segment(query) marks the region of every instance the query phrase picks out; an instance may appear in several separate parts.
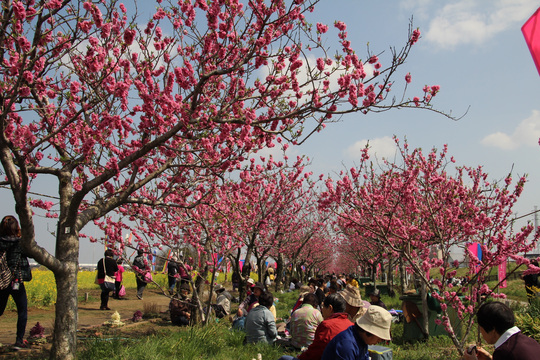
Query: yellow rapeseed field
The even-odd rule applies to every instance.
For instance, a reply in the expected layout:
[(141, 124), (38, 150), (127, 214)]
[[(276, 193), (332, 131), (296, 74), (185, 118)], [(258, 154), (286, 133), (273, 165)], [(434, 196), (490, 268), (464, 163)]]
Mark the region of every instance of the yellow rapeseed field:
[[(56, 286), (54, 276), (52, 272), (48, 270), (38, 269), (32, 269), (32, 281), (24, 283), (26, 289), (29, 307), (45, 308), (54, 304), (56, 300)], [(99, 286), (94, 283), (96, 275), (96, 271), (80, 271), (77, 276), (78, 280), (78, 290), (99, 289)], [(127, 288), (136, 288), (135, 274), (127, 270), (124, 274), (122, 284)], [(167, 287), (167, 274), (155, 273), (153, 276), (154, 281), (163, 287)], [(12, 310), (16, 308), (11, 296), (7, 305), (7, 310)], [(155, 284), (148, 284), (149, 287), (156, 286)]]

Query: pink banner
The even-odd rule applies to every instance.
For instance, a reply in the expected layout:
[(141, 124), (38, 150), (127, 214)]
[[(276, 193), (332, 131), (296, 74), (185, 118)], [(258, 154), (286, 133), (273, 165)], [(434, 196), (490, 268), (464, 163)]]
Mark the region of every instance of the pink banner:
[(500, 288), (506, 288), (507, 286), (506, 276), (507, 268), (507, 262), (505, 258), (505, 261), (499, 265), (498, 270), (498, 279), (500, 283)]
[(242, 271), (245, 260), (240, 260), (239, 265), (240, 271)]
[(522, 27), (521, 29), (534, 61), (536, 67), (540, 74), (540, 7), (527, 21)]

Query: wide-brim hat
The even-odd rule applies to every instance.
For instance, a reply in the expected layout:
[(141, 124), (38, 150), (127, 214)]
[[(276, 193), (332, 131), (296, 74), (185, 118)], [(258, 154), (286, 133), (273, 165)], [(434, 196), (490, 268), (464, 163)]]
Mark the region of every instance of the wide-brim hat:
[(361, 317), (356, 320), (356, 324), (363, 330), (372, 334), (384, 340), (390, 341), (391, 339), (390, 330), (391, 326), (392, 316), (387, 310), (379, 306), (375, 305), (371, 305)]
[(345, 289), (339, 293), (343, 297), (347, 304), (354, 307), (362, 307), (363, 303), (362, 298), (360, 293), (360, 289), (351, 285), (347, 285)]
[(216, 284), (214, 287), (214, 291), (217, 292), (224, 290), (225, 290), (224, 286), (220, 284)]

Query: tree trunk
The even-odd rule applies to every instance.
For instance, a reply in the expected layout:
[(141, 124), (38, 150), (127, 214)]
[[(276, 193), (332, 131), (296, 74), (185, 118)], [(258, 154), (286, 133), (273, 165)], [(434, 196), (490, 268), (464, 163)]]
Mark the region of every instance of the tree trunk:
[(427, 296), (426, 285), (422, 280), (421, 282), (420, 289), (422, 304), (422, 329), (421, 329), (426, 339), (429, 337), (429, 310), (427, 302)]
[(401, 294), (405, 294), (406, 289), (407, 291), (407, 286), (406, 281), (407, 283), (405, 271), (404, 264), (402, 257), (400, 257), (399, 264), (400, 279), (401, 285), (400, 283), (401, 290)]
[(388, 290), (389, 294), (391, 297), (395, 296), (394, 285), (394, 274), (392, 269), (394, 264), (393, 263), (391, 258), (390, 257), (388, 265), (387, 280)]
[(64, 273), (55, 274), (55, 278), (57, 290), (57, 299), (55, 309), (55, 319), (52, 346), (50, 356), (51, 359), (74, 359), (76, 356), (77, 343), (76, 342), (76, 337), (78, 321), (78, 312), (77, 273), (78, 263), (73, 264), (66, 264), (70, 269)]
[(57, 232), (56, 253), (56, 257), (61, 263), (61, 267), (52, 267), (57, 289), (57, 300), (55, 306), (55, 319), (54, 328), (50, 358), (53, 359), (71, 360), (76, 358), (77, 345), (78, 307), (78, 299), (77, 284), (79, 245), (78, 233), (73, 226), (61, 225), (59, 224)]
[(276, 260), (276, 264), (275, 285), (275, 292), (277, 292), (283, 290), (283, 281), (282, 283), (284, 268), (283, 264), (284, 262), (283, 256), (280, 252)]

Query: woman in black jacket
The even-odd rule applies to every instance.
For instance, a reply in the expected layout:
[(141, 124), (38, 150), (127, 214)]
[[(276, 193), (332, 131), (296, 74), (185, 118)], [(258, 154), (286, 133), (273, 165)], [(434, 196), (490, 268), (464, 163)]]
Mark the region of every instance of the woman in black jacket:
[(6, 288), (0, 290), (0, 316), (2, 315), (6, 307), (9, 296), (11, 295), (16, 305), (18, 314), (15, 349), (25, 348), (27, 345), (24, 340), (24, 336), (27, 322), (27, 296), (24, 282), (32, 280), (32, 275), (27, 256), (24, 253), (20, 245), (21, 235), (21, 230), (17, 219), (13, 216), (5, 216), (0, 223), (0, 254), (5, 252), (8, 266), (13, 276), (13, 282)]
[[(115, 274), (118, 270), (117, 262), (113, 258), (114, 254), (112, 250), (107, 249), (104, 254), (104, 258), (100, 259), (97, 265), (97, 275), (98, 283), (102, 291), (101, 296), (101, 303), (100, 310), (110, 310), (108, 303), (110, 292), (115, 290), (115, 284), (114, 282)], [(106, 275), (112, 278), (112, 282), (105, 282), (105, 275)]]

